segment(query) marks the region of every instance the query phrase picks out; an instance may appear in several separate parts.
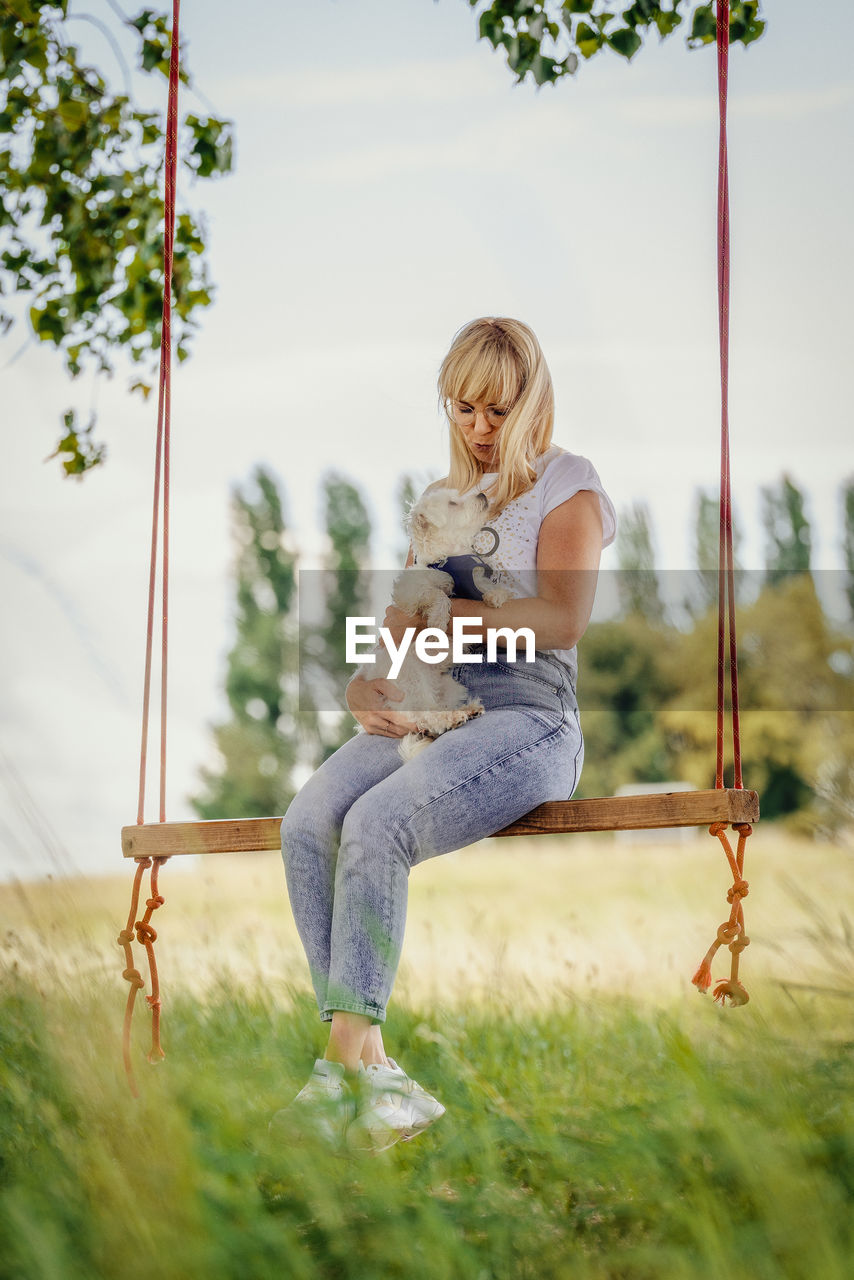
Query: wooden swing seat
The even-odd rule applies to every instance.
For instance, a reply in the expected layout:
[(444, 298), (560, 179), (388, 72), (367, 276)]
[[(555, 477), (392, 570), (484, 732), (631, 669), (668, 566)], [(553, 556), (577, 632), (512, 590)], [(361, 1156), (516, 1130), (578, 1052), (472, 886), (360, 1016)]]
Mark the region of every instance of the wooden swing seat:
[[(552, 802), (543, 804), (495, 835), (510, 836), (706, 826), (721, 822), (729, 824), (754, 823), (759, 817), (758, 793), (741, 789), (712, 789)], [(279, 850), (281, 817), (137, 824), (122, 828), (122, 849), (124, 858), (160, 858), (192, 854), (267, 852)]]

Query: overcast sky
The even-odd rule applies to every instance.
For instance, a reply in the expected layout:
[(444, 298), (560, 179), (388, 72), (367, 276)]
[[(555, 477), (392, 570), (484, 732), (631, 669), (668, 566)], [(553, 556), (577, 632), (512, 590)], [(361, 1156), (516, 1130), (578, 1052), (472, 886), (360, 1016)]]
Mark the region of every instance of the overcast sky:
[[(393, 568), (400, 543), (394, 488), (403, 469), (428, 477), (444, 471), (448, 440), (434, 404), (436, 369), (457, 327), (478, 314), (518, 315), (536, 329), (553, 371), (557, 397), (556, 443), (592, 458), (618, 509), (643, 499), (652, 510), (660, 564), (690, 567), (695, 488), (716, 489), (719, 445), (715, 233), (717, 134), (714, 51), (688, 51), (681, 36), (642, 51), (631, 65), (605, 53), (555, 89), (515, 86), (499, 55), (477, 40), (467, 0), (257, 0), (236, 8), (222, 0), (184, 0), (181, 24), (202, 103), (185, 93), (183, 109), (212, 107), (236, 122), (236, 172), (226, 180), (182, 186), (180, 201), (205, 212), (216, 298), (174, 383), (169, 818), (188, 818), (199, 765), (212, 762), (209, 724), (222, 712), (222, 680), (232, 625), (229, 493), (262, 461), (282, 478), (290, 520), (309, 566), (320, 549), (319, 481), (334, 466), (361, 485), (375, 518), (374, 566)], [(135, 819), (155, 409), (127, 396), (124, 369), (110, 382), (67, 382), (55, 353), (26, 340), (19, 325), (0, 344), (3, 449), (1, 565), (4, 606), (0, 874), (27, 876), (57, 867), (108, 870), (120, 867), (119, 828)], [(852, 439), (852, 153), (854, 8), (848, 0), (823, 0), (805, 43), (804, 5), (796, 0), (765, 0), (769, 29), (758, 45), (731, 51), (732, 347), (731, 406), (735, 507), (745, 532), (744, 562), (762, 564), (759, 489), (788, 471), (808, 494), (817, 567), (840, 565), (840, 482), (854, 470)], [(50, 453), (62, 410), (74, 403), (85, 418), (94, 406), (109, 449), (107, 464), (80, 484), (63, 482)], [(92, 24), (78, 23), (73, 34), (117, 87), (124, 70)], [(146, 101), (165, 107), (165, 83), (140, 83)], [(79, 8), (115, 25), (107, 0), (90, 0)], [(46, 822), (66, 852), (48, 856)]]

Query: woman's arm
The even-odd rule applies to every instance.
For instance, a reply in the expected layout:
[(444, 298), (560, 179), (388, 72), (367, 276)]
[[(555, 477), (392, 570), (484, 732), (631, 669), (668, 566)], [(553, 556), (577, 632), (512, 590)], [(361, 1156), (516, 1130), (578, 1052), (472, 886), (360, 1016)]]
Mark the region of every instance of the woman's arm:
[[(540, 526), (537, 552), (538, 596), (513, 599), (496, 608), (487, 607), (482, 602), (456, 598), (451, 601), (452, 617), (481, 618), (484, 628), (507, 627), (514, 631), (526, 626), (534, 632), (537, 650), (572, 648), (584, 633), (592, 611), (602, 544), (602, 520), (598, 494), (584, 489), (550, 512)], [(475, 640), (485, 637), (472, 626), (471, 633)], [(507, 647), (499, 636), (498, 644)]]

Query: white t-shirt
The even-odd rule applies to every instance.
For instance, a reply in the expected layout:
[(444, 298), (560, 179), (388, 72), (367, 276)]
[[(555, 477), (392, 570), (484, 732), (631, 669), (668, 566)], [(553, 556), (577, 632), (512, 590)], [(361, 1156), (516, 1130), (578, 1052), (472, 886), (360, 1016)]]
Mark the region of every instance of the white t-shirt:
[[(490, 520), (474, 544), (474, 549), (483, 556), (493, 571), (500, 574), (501, 583), (517, 597), (531, 597), (537, 594), (536, 560), (540, 526), (550, 512), (582, 490), (594, 491), (599, 497), (603, 528), (603, 548), (613, 542), (616, 531), (616, 517), (614, 508), (591, 461), (554, 444), (534, 462), (539, 476), (532, 488), (507, 505), (494, 520)], [(574, 683), (577, 672), (577, 656), (575, 647), (569, 650), (548, 650), (570, 668)], [(497, 473), (485, 473), (477, 487), (486, 491)]]

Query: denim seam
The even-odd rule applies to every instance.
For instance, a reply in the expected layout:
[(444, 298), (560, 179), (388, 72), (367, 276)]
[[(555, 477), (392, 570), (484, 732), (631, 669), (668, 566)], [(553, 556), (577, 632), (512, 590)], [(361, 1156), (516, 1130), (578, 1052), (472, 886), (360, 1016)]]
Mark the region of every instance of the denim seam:
[(320, 1013), (332, 1013), (337, 1011), (350, 1012), (372, 1017), (385, 1017), (386, 1011), (384, 1007), (375, 1002), (364, 1001), (360, 1003), (343, 1003), (345, 1002), (336, 1003), (335, 1009), (329, 1009), (325, 1008)]
[[(502, 672), (538, 682), (558, 694), (566, 691), (567, 687), (574, 694), (568, 672), (555, 670), (555, 660), (549, 659), (547, 654), (537, 651), (539, 655), (547, 660), (559, 682), (557, 686), (542, 676), (522, 669), (519, 663), (497, 662), (490, 664), (498, 672)], [(458, 665), (452, 668), (453, 677), (464, 683), (464, 675), (467, 664)]]
[(511, 670), (507, 664), (501, 664), (500, 669), (518, 677), (536, 682), (543, 685), (558, 695), (563, 689), (563, 683), (556, 685), (552, 682), (545, 679), (543, 677), (519, 668), (518, 665)]
[(445, 799), (507, 761), (521, 756), (525, 753), (549, 743), (562, 732), (566, 723), (566, 709), (564, 705), (564, 714), (560, 724), (549, 733), (491, 763), (488, 767), (473, 775), (463, 780), (454, 787), (433, 798), (401, 820), (391, 835), (391, 841), (395, 840), (401, 831), (408, 823), (438, 802)]
[(579, 745), (573, 761), (574, 778), (572, 790), (568, 799), (570, 799), (578, 784), (580, 773), (578, 765), (579, 758), (582, 754), (584, 746), (584, 740), (581, 732), (580, 717), (578, 708), (576, 703), (575, 710), (575, 717), (579, 732)]

